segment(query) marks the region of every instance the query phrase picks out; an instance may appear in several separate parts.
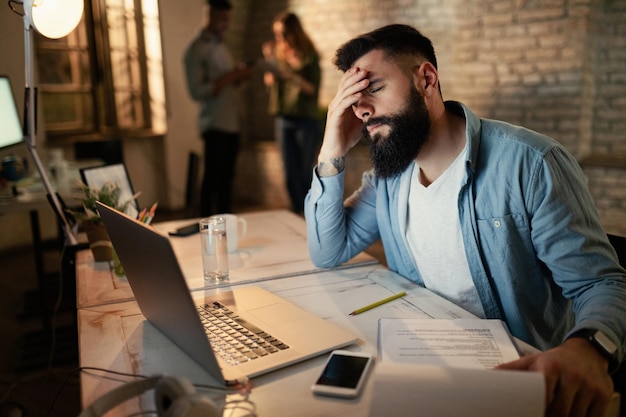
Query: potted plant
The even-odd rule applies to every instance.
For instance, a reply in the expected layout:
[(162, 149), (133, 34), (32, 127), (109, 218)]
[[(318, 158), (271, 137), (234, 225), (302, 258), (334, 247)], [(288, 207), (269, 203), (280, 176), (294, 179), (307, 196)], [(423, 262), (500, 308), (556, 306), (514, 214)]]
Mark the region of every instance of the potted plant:
[(78, 184), (84, 196), (78, 199), (81, 203), (82, 209), (78, 210), (68, 210), (71, 215), (77, 220), (82, 228), (85, 232), (95, 261), (110, 261), (114, 259), (114, 254), (112, 245), (100, 216), (97, 211), (96, 204), (96, 200), (122, 212), (125, 212), (131, 201), (141, 194), (137, 193), (126, 201), (120, 202), (121, 189), (115, 182), (105, 182), (100, 189), (91, 187), (78, 180)]

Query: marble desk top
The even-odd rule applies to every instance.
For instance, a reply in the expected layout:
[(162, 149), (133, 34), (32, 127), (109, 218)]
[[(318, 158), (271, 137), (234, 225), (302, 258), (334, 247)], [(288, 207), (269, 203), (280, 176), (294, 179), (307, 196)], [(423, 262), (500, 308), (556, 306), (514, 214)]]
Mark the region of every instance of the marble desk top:
[[(348, 269), (325, 271), (282, 279), (267, 280), (241, 285), (257, 285), (289, 300), (294, 303), (349, 330), (358, 336), (358, 342), (347, 349), (377, 353), (377, 320), (382, 317), (460, 318), (475, 316), (380, 265), (368, 265)], [(185, 376), (195, 383), (215, 384), (214, 380), (180, 349), (144, 319), (134, 301), (83, 308), (78, 311), (80, 350), (80, 365), (143, 375), (165, 374), (175, 376)], [(323, 365), (326, 354), (253, 379), (250, 400), (254, 402), (259, 416), (292, 416), (296, 409), (299, 416), (324, 416), (328, 415), (355, 416), (367, 415), (371, 394), (367, 389), (358, 400), (342, 400), (313, 396), (309, 388)], [(109, 391), (132, 379), (127, 377), (118, 377), (98, 371), (86, 371), (81, 374), (82, 398), (84, 407)], [(148, 393), (118, 407), (113, 415), (130, 415), (133, 411), (154, 409), (152, 396)], [(355, 316), (348, 315), (355, 309), (400, 291), (407, 291), (407, 296)], [(214, 288), (192, 292), (195, 299), (224, 289)], [(224, 394), (208, 393), (217, 403), (225, 401)], [(239, 394), (230, 394), (228, 400), (237, 398)]]
[[(272, 210), (237, 214), (247, 220), (247, 234), (239, 240), (238, 251), (229, 254), (229, 281), (219, 284), (209, 283), (204, 280), (202, 265), (200, 242), (198, 234), (185, 237), (169, 237), (190, 289), (194, 290), (209, 287), (235, 285), (316, 272), (325, 269), (316, 267), (310, 260), (306, 239), (306, 225), (304, 219), (286, 210)], [(94, 262), (90, 251), (81, 251), (76, 256), (77, 280), (77, 308), (81, 308), (97, 305), (132, 300), (134, 295), (125, 277), (115, 276), (108, 262)], [(362, 253), (336, 269), (378, 263), (375, 257)], [(198, 220), (188, 219), (154, 224), (155, 228), (164, 233)]]

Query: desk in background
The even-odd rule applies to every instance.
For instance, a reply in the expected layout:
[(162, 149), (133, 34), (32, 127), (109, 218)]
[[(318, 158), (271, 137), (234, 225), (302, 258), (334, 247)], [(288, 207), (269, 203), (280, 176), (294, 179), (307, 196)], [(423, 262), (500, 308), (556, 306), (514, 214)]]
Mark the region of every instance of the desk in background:
[[(9, 216), (15, 213), (29, 212), (31, 236), (34, 252), (36, 270), (39, 287), (42, 287), (45, 274), (44, 270), (42, 237), (41, 233), (40, 212), (54, 213), (54, 219), (59, 241), (63, 240), (62, 231), (58, 223), (58, 219), (53, 211), (52, 206), (48, 199), (46, 190), (39, 176), (22, 179), (15, 184), (19, 194), (15, 196), (7, 194), (2, 195), (0, 199), (0, 216)], [(68, 167), (67, 174), (63, 183), (59, 184), (57, 191), (66, 206), (71, 207), (76, 206), (76, 200), (82, 196), (81, 190), (77, 187), (76, 182), (80, 177), (79, 171), (82, 167), (99, 165), (103, 163), (98, 160), (88, 160), (81, 162), (71, 162)]]
[[(242, 284), (311, 273), (324, 270), (313, 265), (310, 259), (306, 238), (306, 225), (304, 219), (286, 210), (272, 210), (237, 214), (247, 220), (247, 233), (239, 242), (239, 251), (229, 254), (229, 280), (217, 286), (223, 286)], [(84, 251), (77, 254), (76, 264), (77, 272), (77, 305), (79, 309), (91, 306), (124, 301), (133, 299), (132, 291), (125, 277), (119, 278), (112, 272), (108, 263), (95, 263), (90, 252)], [(199, 234), (185, 237), (169, 237), (190, 290), (216, 286), (205, 281), (203, 275)], [(366, 253), (362, 253), (337, 269), (377, 263), (376, 259)], [(154, 227), (165, 233), (196, 220), (180, 220), (171, 222), (155, 223)]]
[[(50, 221), (53, 222), (57, 241), (54, 247), (60, 249), (63, 244), (63, 232), (59, 224), (59, 220), (52, 208), (42, 182), (39, 178), (30, 177), (17, 182), (16, 186), (20, 194), (15, 195), (3, 195), (0, 199), (0, 217), (8, 217), (3, 222), (3, 232), (8, 234), (16, 245), (15, 229), (11, 230), (14, 222), (19, 218), (15, 213), (28, 213), (29, 218), (37, 287), (35, 291), (27, 293), (22, 313), (26, 315), (35, 314), (40, 316), (44, 327), (43, 334), (47, 337), (51, 331), (51, 311), (58, 296), (56, 290), (53, 295), (50, 289), (56, 287), (58, 277), (46, 273), (44, 259), (45, 247), (42, 235), (42, 223), (49, 226), (45, 230), (50, 230)], [(62, 198), (69, 201), (78, 195), (76, 188), (72, 188), (68, 185), (63, 187)], [(54, 285), (50, 285), (50, 277), (54, 277)], [(70, 284), (73, 289), (74, 281), (72, 277)], [(65, 258), (59, 260), (65, 263)]]
[(51, 211), (51, 206), (47, 199), (45, 191), (40, 187), (32, 187), (28, 188), (24, 187), (17, 196), (13, 196), (0, 198), (0, 216), (11, 215), (15, 213), (19, 213), (28, 212), (29, 216), (32, 242), (33, 246), (35, 265), (37, 277), (38, 287), (42, 288), (45, 274), (43, 256), (43, 249), (39, 216), (39, 211), (46, 210)]
[[(349, 350), (377, 353), (377, 326), (379, 317), (470, 318), (472, 314), (449, 302), (380, 265), (369, 265), (339, 270), (325, 271), (282, 279), (264, 280), (250, 285), (258, 285), (298, 305), (355, 333), (359, 339), (357, 344), (350, 346)], [(189, 377), (193, 383), (216, 384), (211, 376), (143, 318), (135, 301), (83, 308), (78, 311), (79, 327), (80, 365), (145, 375), (162, 374)], [(255, 402), (258, 416), (292, 416), (297, 409), (297, 416), (367, 416), (372, 394), (367, 388), (358, 400), (344, 400), (312, 396), (310, 386), (321, 370), (326, 354), (253, 379), (253, 387), (250, 400)], [(82, 372), (81, 377), (81, 391), (83, 408), (107, 392), (122, 385), (108, 374), (97, 372)], [(155, 409), (151, 393), (150, 393), (125, 403), (109, 415), (126, 416), (138, 411)], [(405, 297), (356, 316), (349, 316), (350, 312), (372, 300), (378, 300), (400, 291), (407, 291)], [(196, 299), (221, 290), (214, 288), (191, 293)], [(209, 392), (218, 402), (224, 399)]]

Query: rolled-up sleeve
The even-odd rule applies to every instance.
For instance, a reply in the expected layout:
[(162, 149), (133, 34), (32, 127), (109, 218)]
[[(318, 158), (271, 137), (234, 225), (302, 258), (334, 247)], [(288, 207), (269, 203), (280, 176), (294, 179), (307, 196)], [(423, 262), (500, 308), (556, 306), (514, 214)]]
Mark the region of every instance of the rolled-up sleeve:
[[(361, 252), (379, 238), (375, 209), (375, 194), (372, 183), (367, 180), (368, 176), (364, 174), (362, 187), (343, 203), (344, 186), (344, 173), (329, 177), (320, 178), (314, 169), (312, 184), (305, 200), (305, 215), (307, 226), (307, 236), (310, 255), (313, 263), (319, 267), (334, 267), (349, 260)], [(361, 199), (367, 196), (367, 202)], [(354, 204), (358, 199), (360, 204)]]

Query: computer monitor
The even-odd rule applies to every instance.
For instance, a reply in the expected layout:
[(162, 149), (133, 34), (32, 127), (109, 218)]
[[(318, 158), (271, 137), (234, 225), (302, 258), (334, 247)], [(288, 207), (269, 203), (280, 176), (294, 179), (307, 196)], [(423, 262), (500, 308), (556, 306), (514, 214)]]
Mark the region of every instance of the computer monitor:
[(119, 198), (120, 203), (130, 201), (125, 213), (134, 218), (139, 213), (138, 206), (138, 202), (132, 198), (135, 193), (131, 184), (130, 178), (127, 171), (124, 163), (117, 163), (108, 165), (89, 167), (80, 169), (80, 174), (84, 183), (90, 187), (98, 189), (102, 187), (106, 182), (111, 182), (117, 185), (121, 190)]
[(0, 150), (14, 146), (23, 143), (24, 137), (22, 127), (18, 113), (9, 78), (0, 74)]

